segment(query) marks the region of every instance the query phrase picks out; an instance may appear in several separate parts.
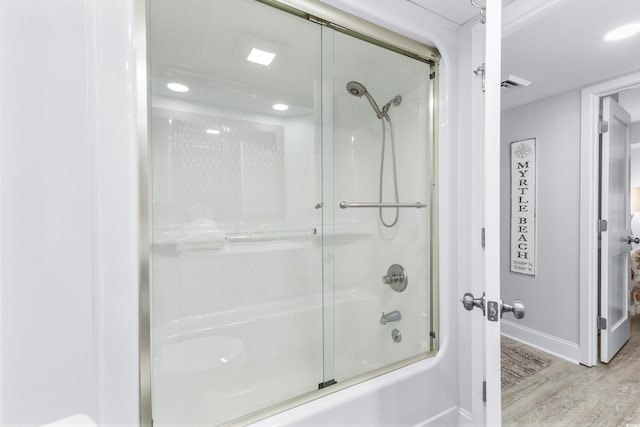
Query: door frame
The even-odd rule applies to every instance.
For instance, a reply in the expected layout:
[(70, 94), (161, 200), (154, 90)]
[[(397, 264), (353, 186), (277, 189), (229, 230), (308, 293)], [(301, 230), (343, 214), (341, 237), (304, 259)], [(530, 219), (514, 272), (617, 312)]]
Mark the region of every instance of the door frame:
[(597, 290), (598, 286), (598, 229), (597, 225), (599, 204), (599, 135), (598, 130), (600, 103), (600, 98), (624, 90), (640, 85), (640, 71), (583, 88), (581, 92), (581, 118), (580, 179), (580, 249), (579, 294), (580, 314), (579, 363), (588, 366), (595, 366), (598, 362), (597, 356), (598, 332), (597, 324), (598, 300)]

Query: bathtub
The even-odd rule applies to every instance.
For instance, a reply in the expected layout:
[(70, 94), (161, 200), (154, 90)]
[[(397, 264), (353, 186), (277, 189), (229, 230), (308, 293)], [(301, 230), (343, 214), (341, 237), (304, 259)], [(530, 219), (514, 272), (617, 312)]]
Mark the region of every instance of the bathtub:
[[(382, 312), (376, 295), (349, 291), (336, 294), (334, 305), (324, 308), (324, 315), (334, 317), (334, 332), (323, 338), (323, 309), (321, 296), (293, 299), (204, 316), (180, 319), (158, 330), (153, 338), (154, 400), (154, 425), (180, 425), (209, 426), (227, 422), (276, 405), (269, 412), (242, 419), (243, 424), (282, 410), (281, 402), (290, 407), (348, 385), (362, 381), (371, 371), (380, 375), (380, 368), (428, 350), (425, 343), (416, 343), (415, 336), (419, 333), (418, 322), (407, 320), (381, 325), (379, 321)], [(338, 384), (318, 392), (319, 384), (334, 378)], [(394, 342), (390, 332), (396, 328), (402, 331), (402, 341)], [(323, 346), (323, 339), (327, 339), (327, 346)], [(354, 337), (354, 326), (358, 332)]]
[(153, 337), (154, 355), (153, 359), (154, 379), (154, 425), (215, 425), (277, 403), (297, 395), (311, 391), (322, 381), (322, 333), (319, 297), (315, 303), (306, 298), (285, 303), (276, 303), (203, 316), (181, 319), (158, 331)]

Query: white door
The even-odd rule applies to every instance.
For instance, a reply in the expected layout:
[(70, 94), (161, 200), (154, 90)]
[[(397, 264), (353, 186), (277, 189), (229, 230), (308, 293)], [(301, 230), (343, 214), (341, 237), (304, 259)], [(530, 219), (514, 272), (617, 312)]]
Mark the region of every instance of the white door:
[(609, 96), (603, 100), (603, 120), (608, 122), (608, 131), (603, 130), (601, 164), (601, 219), (606, 220), (606, 227), (602, 227), (601, 237), (600, 278), (600, 316), (607, 325), (600, 325), (601, 333), (600, 361), (608, 363), (628, 340), (630, 335), (628, 304), (629, 292), (628, 293), (629, 269), (628, 257), (631, 247), (629, 240), (630, 231), (630, 190), (629, 185), (630, 169), (630, 149), (628, 138), (629, 114)]
[(485, 187), (485, 205), (484, 209), (485, 229), (485, 265), (484, 284), (486, 295), (485, 340), (486, 415), (486, 423), (490, 425), (501, 425), (501, 386), (500, 363), (500, 314), (492, 312), (496, 309), (493, 302), (501, 303), (500, 294), (500, 154), (501, 76), (502, 2), (498, 0), (486, 1), (487, 13), (486, 23), (485, 104), (485, 127), (484, 136), (485, 152), (484, 165)]
[[(500, 0), (487, 0), (484, 49), (482, 54), (473, 57), (474, 67), (484, 63), (484, 83), (478, 79), (474, 80), (472, 103), (481, 112), (476, 117), (483, 117), (482, 124), (474, 123), (473, 129), (483, 128), (482, 139), (483, 152), (473, 152), (474, 155), (484, 159), (479, 176), (473, 176), (472, 188), (482, 195), (482, 200), (476, 200), (483, 205), (483, 210), (475, 213), (483, 218), (479, 225), (484, 228), (485, 243), (483, 254), (471, 251), (481, 261), (479, 266), (475, 259), (471, 262), (477, 269), (477, 282), (469, 285), (474, 294), (467, 293), (463, 298), (465, 308), (472, 311), (471, 342), (471, 357), (472, 407), (473, 425), (501, 425), (500, 331), (499, 318), (499, 313), (492, 313), (492, 320), (488, 319), (488, 302), (500, 302), (500, 96), (501, 44), (501, 9), (502, 5)], [(484, 390), (480, 393), (477, 387), (484, 383)]]

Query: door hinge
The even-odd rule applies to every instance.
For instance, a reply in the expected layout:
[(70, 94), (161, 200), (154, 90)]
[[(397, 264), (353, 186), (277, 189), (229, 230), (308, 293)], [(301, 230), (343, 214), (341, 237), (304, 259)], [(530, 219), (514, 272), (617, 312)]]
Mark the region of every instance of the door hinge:
[(485, 379), (482, 384), (482, 396), (483, 402), (485, 402), (486, 404), (487, 398), (487, 383)]
[(485, 63), (483, 63), (477, 67), (473, 72), (476, 77), (481, 76), (482, 80), (482, 91), (484, 94), (485, 90)]
[(602, 317), (598, 317), (597, 320), (597, 325), (598, 329), (602, 330), (606, 330), (607, 328), (607, 319)]
[(432, 71), (429, 75), (429, 77), (431, 80), (435, 79), (436, 75), (436, 74), (435, 70), (433, 73)]
[(599, 220), (598, 221), (598, 231), (600, 232), (604, 232), (608, 230), (608, 224), (607, 220), (601, 219)]
[(602, 121), (600, 122), (599, 123), (598, 130), (600, 134), (604, 134), (608, 132), (609, 128), (609, 124), (608, 121)]
[(486, 243), (485, 236), (485, 227), (481, 228), (481, 244), (482, 248), (485, 248)]

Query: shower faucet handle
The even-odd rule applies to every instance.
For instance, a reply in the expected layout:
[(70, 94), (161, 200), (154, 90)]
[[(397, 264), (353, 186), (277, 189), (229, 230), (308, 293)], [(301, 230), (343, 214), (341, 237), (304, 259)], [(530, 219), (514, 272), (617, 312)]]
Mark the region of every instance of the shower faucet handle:
[(408, 276), (405, 270), (401, 265), (397, 264), (392, 264), (389, 268), (386, 275), (382, 276), (382, 280), (383, 284), (389, 285), (393, 290), (397, 292), (401, 292), (405, 290), (408, 284)]
[(394, 274), (392, 275), (386, 275), (382, 276), (382, 280), (384, 284), (390, 285), (390, 284), (398, 282), (401, 278), (401, 276)]

